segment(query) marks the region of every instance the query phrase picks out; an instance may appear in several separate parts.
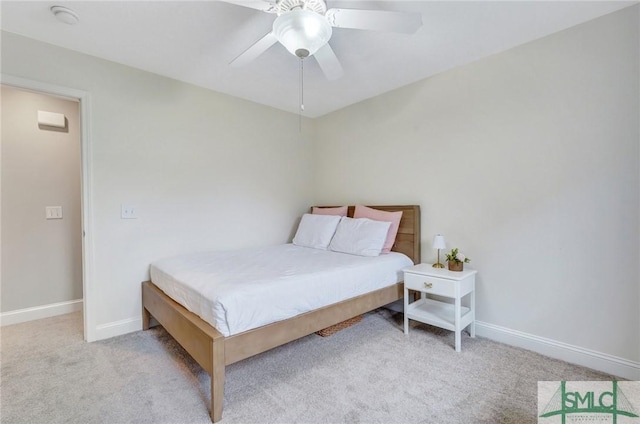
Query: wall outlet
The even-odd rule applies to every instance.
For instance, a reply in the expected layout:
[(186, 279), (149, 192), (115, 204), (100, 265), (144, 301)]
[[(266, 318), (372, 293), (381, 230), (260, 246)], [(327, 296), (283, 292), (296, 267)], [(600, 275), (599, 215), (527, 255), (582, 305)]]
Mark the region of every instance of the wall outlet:
[(137, 219), (137, 214), (136, 207), (131, 205), (123, 205), (125, 204), (121, 205), (121, 219)]
[(45, 209), (45, 215), (47, 220), (52, 219), (63, 219), (62, 206), (46, 206)]

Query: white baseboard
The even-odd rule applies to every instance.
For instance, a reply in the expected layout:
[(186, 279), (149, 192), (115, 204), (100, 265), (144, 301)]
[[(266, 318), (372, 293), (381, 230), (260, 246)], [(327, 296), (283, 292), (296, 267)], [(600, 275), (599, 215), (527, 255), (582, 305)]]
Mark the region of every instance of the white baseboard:
[(479, 321), (476, 321), (476, 335), (510, 345), (533, 351), (547, 356), (607, 373), (616, 376), (631, 380), (640, 380), (640, 362), (633, 361), (561, 342), (537, 336)]
[(74, 312), (82, 310), (83, 304), (83, 300), (81, 299), (55, 303), (51, 304), (0, 313), (0, 326), (6, 326), (55, 316)]
[(142, 318), (130, 318), (105, 324), (97, 325), (95, 333), (95, 340), (101, 340), (141, 330), (142, 328)]

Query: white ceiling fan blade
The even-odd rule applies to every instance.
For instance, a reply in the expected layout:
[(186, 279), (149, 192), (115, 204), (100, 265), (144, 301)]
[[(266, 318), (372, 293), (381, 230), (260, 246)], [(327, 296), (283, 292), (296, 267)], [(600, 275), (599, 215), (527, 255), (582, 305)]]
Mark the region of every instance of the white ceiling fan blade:
[(356, 9), (328, 9), (325, 15), (331, 25), (338, 28), (346, 28), (370, 30), (377, 30), (411, 34), (415, 33), (422, 25), (422, 17), (420, 13), (395, 12), (391, 11), (360, 10)]
[(229, 64), (235, 67), (239, 67), (243, 66), (247, 64), (255, 59), (267, 50), (274, 44), (278, 41), (276, 37), (271, 31), (242, 53), (232, 61)]
[(276, 1), (262, 0), (219, 0), (223, 2), (241, 6), (254, 9), (259, 10), (270, 13), (276, 13), (275, 6)]
[(317, 61), (321, 69), (325, 75), (328, 80), (335, 80), (339, 78), (343, 75), (343, 69), (338, 59), (333, 50), (329, 44), (326, 44), (322, 47), (313, 55)]

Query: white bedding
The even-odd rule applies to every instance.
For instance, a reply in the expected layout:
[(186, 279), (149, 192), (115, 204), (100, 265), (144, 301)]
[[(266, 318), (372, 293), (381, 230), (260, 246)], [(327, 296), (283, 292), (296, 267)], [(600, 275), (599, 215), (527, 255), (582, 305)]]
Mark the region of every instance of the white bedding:
[(286, 244), (261, 248), (222, 252), (206, 252), (165, 259), (152, 263), (150, 271), (152, 282), (178, 303), (199, 316), (226, 336), (235, 334), (288, 318), (400, 282), (403, 278), (401, 270), (414, 264), (407, 256), (394, 252), (376, 257), (364, 257)]

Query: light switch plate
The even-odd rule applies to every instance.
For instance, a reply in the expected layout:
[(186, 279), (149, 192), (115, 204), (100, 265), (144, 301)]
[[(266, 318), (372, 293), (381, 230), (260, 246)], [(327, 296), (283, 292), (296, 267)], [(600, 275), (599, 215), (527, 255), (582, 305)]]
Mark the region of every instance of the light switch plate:
[(128, 205), (122, 204), (121, 207), (121, 219), (137, 219), (137, 216), (136, 207), (132, 205)]
[(54, 219), (63, 219), (62, 206), (46, 206), (45, 209), (46, 218), (47, 220)]

